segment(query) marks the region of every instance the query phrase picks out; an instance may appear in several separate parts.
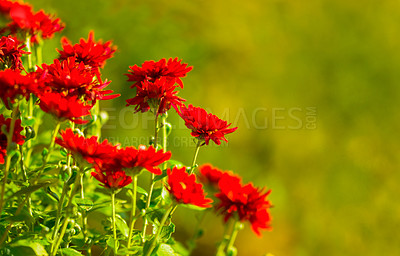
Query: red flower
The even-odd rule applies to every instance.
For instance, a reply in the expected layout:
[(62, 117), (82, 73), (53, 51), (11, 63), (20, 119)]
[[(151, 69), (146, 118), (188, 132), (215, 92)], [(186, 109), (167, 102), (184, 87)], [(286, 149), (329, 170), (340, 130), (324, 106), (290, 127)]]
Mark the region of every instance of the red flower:
[(5, 69), (7, 70), (0, 71), (0, 82), (1, 98), (6, 106), (9, 107), (9, 102), (14, 103), (16, 99), (20, 96), (28, 98), (30, 93), (36, 91), (36, 84), (34, 79), (30, 76), (25, 76), (21, 74), (19, 70)]
[(111, 145), (106, 139), (101, 143), (98, 142), (98, 136), (93, 136), (87, 139), (82, 136), (73, 133), (72, 129), (68, 129), (61, 133), (62, 139), (56, 138), (55, 142), (61, 146), (69, 150), (77, 161), (83, 164), (82, 159), (93, 165), (98, 165), (100, 168), (104, 165), (109, 164), (112, 158), (117, 152), (117, 146)]
[(91, 175), (99, 181), (103, 187), (111, 189), (119, 189), (128, 185), (132, 182), (132, 178), (129, 176), (127, 176), (125, 172), (121, 170), (112, 171), (106, 170), (108, 171), (103, 171), (103, 170), (96, 166), (96, 168), (95, 166), (96, 172), (92, 172)]
[(51, 38), (54, 33), (62, 30), (64, 26), (60, 21), (60, 19), (52, 17), (41, 10), (41, 11), (34, 13), (31, 6), (27, 4), (16, 2), (4, 1), (0, 3), (0, 10), (10, 18), (11, 22), (7, 24), (7, 26), (1, 30), (1, 34), (8, 30), (13, 34), (15, 34), (21, 30), (29, 32), (32, 37), (32, 42), (37, 43), (39, 34), (40, 34), (42, 39)]
[[(21, 135), (20, 133), (22, 132), (23, 128), (21, 125), (21, 120), (17, 119), (15, 122), (13, 133), (12, 141), (16, 143), (17, 144), (22, 145), (25, 141), (25, 136)], [(0, 164), (4, 164), (5, 161), (4, 161), (7, 154), (7, 145), (8, 143), (6, 134), (3, 133), (1, 129), (0, 130)], [(6, 131), (9, 131), (10, 129), (12, 119), (10, 118), (5, 119), (2, 113), (0, 116), (0, 127), (5, 126)]]
[(221, 178), (225, 175), (229, 175), (232, 177), (236, 177), (236, 178), (240, 183), (240, 177), (236, 175), (229, 171), (223, 171), (215, 167), (210, 164), (204, 164), (199, 167), (199, 171), (200, 173), (199, 178), (202, 183), (206, 185), (209, 185), (213, 187), (218, 187), (218, 184)]
[(70, 57), (75, 57), (77, 62), (82, 62), (86, 65), (91, 67), (95, 69), (104, 67), (106, 60), (112, 57), (117, 48), (116, 46), (111, 46), (112, 42), (108, 41), (103, 44), (101, 40), (97, 42), (94, 41), (94, 32), (90, 30), (87, 42), (82, 37), (79, 44), (72, 45), (72, 44), (67, 38), (63, 37), (61, 42), (63, 50), (57, 50), (60, 54), (59, 60), (64, 60)]
[(167, 78), (163, 77), (152, 82), (145, 80), (139, 85), (137, 86), (136, 97), (126, 100), (128, 106), (132, 105), (136, 105), (136, 112), (140, 111), (145, 112), (149, 110), (157, 108), (157, 114), (163, 114), (171, 108), (171, 104), (172, 105), (182, 106), (182, 101), (186, 101), (175, 94), (179, 91), (174, 91), (177, 87), (174, 81), (166, 79)]
[(217, 206), (217, 208), (224, 216), (224, 220), (227, 221), (232, 217), (237, 218), (242, 222), (249, 221), (252, 226), (252, 230), (259, 236), (261, 236), (260, 229), (264, 229), (271, 230), (271, 216), (268, 209), (272, 206), (270, 202), (267, 198), (271, 191), (270, 189), (266, 192), (262, 189), (255, 188), (251, 183), (244, 185), (243, 186), (237, 177), (224, 174), (219, 181), (220, 192), (215, 195), (220, 201)]
[(196, 182), (196, 178), (194, 174), (188, 174), (185, 167), (180, 168), (174, 167), (173, 170), (169, 169), (167, 173), (168, 175), (168, 185), (167, 189), (178, 203), (190, 204), (195, 205), (201, 207), (207, 208), (211, 207), (212, 200), (208, 198), (205, 198), (205, 195), (202, 184)]
[(61, 92), (70, 96), (78, 96), (79, 98), (83, 97), (85, 101), (90, 101), (94, 104), (97, 99), (104, 100), (110, 99), (120, 96), (118, 95), (105, 95), (113, 92), (110, 90), (103, 90), (110, 82), (99, 83), (95, 78), (95, 74), (82, 63), (76, 63), (74, 56), (60, 62), (57, 58), (52, 65), (43, 64), (36, 72), (36, 75), (42, 84), (43, 90), (47, 90)]
[(148, 148), (141, 144), (137, 150), (135, 147), (127, 147), (119, 150), (117, 155), (118, 161), (122, 167), (134, 172), (140, 171), (143, 168), (147, 169), (148, 171), (157, 175), (159, 175), (163, 172), (157, 166), (170, 159), (171, 155), (171, 152), (166, 152), (164, 153), (162, 149), (157, 151), (152, 145)]
[(183, 83), (180, 78), (185, 77), (188, 72), (192, 70), (192, 67), (187, 67), (187, 64), (182, 64), (180, 59), (178, 62), (178, 57), (174, 59), (170, 58), (167, 63), (166, 59), (162, 59), (157, 62), (151, 61), (146, 61), (142, 64), (142, 68), (137, 66), (138, 65), (130, 66), (129, 74), (125, 74), (128, 76), (128, 81), (132, 81), (136, 82), (130, 87), (133, 88), (137, 87), (144, 81), (155, 82), (158, 78), (165, 77), (167, 80), (172, 81), (173, 84), (178, 83), (181, 88), (183, 88)]
[(86, 120), (81, 120), (82, 117), (90, 115), (90, 110), (94, 105), (86, 105), (80, 100), (75, 96), (67, 97), (60, 93), (45, 93), (40, 96), (40, 101), (39, 105), (42, 110), (57, 117), (61, 121), (69, 120), (78, 124), (83, 124), (89, 122)]
[(0, 40), (0, 61), (4, 63), (6, 67), (8, 67), (11, 69), (18, 69), (22, 70), (23, 68), (21, 58), (23, 54), (30, 54), (30, 53), (23, 50), (22, 50), (25, 46), (26, 45), (20, 43), (16, 37), (8, 36), (3, 36)]
[(232, 124), (229, 124), (225, 121), (220, 119), (216, 116), (208, 113), (203, 109), (199, 107), (194, 107), (190, 104), (188, 107), (184, 106), (184, 105), (180, 107), (180, 111), (176, 108), (178, 113), (185, 122), (185, 124), (188, 128), (192, 130), (191, 135), (201, 140), (204, 140), (206, 145), (208, 145), (210, 139), (214, 141), (217, 145), (221, 144), (221, 139), (227, 142), (227, 140), (224, 136), (235, 131), (238, 127), (232, 128), (227, 128)]

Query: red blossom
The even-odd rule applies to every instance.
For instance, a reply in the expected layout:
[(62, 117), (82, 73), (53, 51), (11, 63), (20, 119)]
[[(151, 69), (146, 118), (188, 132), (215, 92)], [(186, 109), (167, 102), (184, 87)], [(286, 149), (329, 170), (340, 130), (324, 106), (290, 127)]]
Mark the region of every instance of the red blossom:
[(36, 75), (41, 83), (44, 90), (48, 90), (63, 93), (70, 96), (76, 96), (80, 98), (83, 97), (85, 101), (89, 101), (94, 104), (96, 100), (105, 100), (112, 99), (120, 95), (106, 95), (114, 92), (110, 90), (103, 90), (110, 82), (105, 81), (104, 83), (100, 83), (95, 79), (95, 75), (90, 69), (85, 66), (83, 62), (77, 63), (74, 56), (60, 62), (57, 58), (52, 65), (43, 64), (36, 72)]
[[(23, 128), (21, 125), (21, 121), (22, 120), (18, 119), (15, 121), (12, 140), (14, 143), (21, 145), (25, 142), (25, 136), (21, 135), (20, 133), (22, 132)], [(7, 154), (7, 145), (7, 143), (8, 145), (6, 133), (5, 135), (1, 129), (0, 130), (0, 164), (4, 164), (4, 161)], [(10, 129), (12, 119), (10, 118), (5, 118), (2, 113), (0, 116), (0, 127), (5, 126), (6, 131), (9, 131)]]
[(174, 81), (166, 79), (167, 78), (163, 77), (152, 82), (145, 80), (139, 85), (137, 86), (136, 97), (126, 100), (128, 106), (132, 105), (136, 106), (136, 112), (140, 111), (145, 112), (151, 109), (156, 109), (157, 114), (163, 114), (171, 108), (171, 105), (180, 106), (182, 105), (182, 101), (186, 101), (177, 95), (178, 91), (175, 91), (176, 86)]
[(218, 187), (218, 184), (221, 178), (226, 174), (237, 178), (238, 181), (241, 181), (240, 177), (236, 175), (229, 171), (223, 171), (215, 167), (210, 164), (204, 164), (200, 166), (199, 165), (199, 169), (200, 175), (198, 175), (199, 179), (203, 184), (212, 186), (213, 187)]
[(116, 157), (121, 166), (129, 171), (136, 172), (140, 171), (143, 168), (148, 170), (148, 171), (157, 175), (159, 175), (163, 172), (157, 166), (170, 159), (171, 157), (171, 152), (166, 152), (164, 153), (162, 149), (157, 151), (152, 145), (148, 148), (141, 144), (137, 150), (135, 147), (129, 147), (123, 148), (119, 150)]
[(107, 59), (111, 58), (115, 52), (117, 48), (116, 46), (112, 46), (112, 42), (108, 41), (104, 43), (100, 40), (97, 43), (94, 39), (94, 32), (90, 31), (87, 41), (81, 37), (79, 44), (72, 45), (72, 44), (67, 38), (63, 37), (61, 43), (62, 41), (62, 50), (57, 50), (60, 54), (59, 60), (64, 60), (70, 57), (75, 57), (77, 62), (82, 62), (86, 65), (94, 69), (103, 68), (105, 64)]
[(167, 172), (168, 178), (168, 185), (167, 189), (172, 195), (175, 200), (179, 203), (196, 205), (197, 206), (207, 208), (211, 207), (212, 199), (205, 198), (206, 194), (204, 192), (202, 184), (196, 182), (196, 176), (193, 174), (188, 174), (185, 167), (179, 168), (175, 167), (171, 170), (170, 168)]
[(0, 71), (0, 82), (1, 98), (6, 106), (9, 107), (9, 103), (15, 103), (15, 100), (20, 96), (27, 98), (29, 98), (30, 93), (35, 92), (37, 87), (36, 82), (29, 74), (25, 76), (21, 74), (19, 70), (5, 69), (7, 70)]
[(75, 123), (79, 124), (83, 124), (89, 122), (80, 118), (90, 115), (90, 110), (94, 105), (86, 105), (80, 100), (75, 96), (65, 96), (60, 93), (45, 93), (40, 96), (40, 101), (39, 105), (42, 110), (47, 113), (52, 114), (56, 117), (61, 121), (69, 120)]
[(117, 150), (117, 146), (113, 145), (106, 140), (101, 143), (98, 142), (98, 137), (94, 136), (87, 138), (74, 133), (72, 129), (68, 129), (61, 133), (62, 139), (56, 138), (55, 142), (66, 149), (71, 152), (75, 159), (76, 160), (82, 163), (82, 158), (90, 164), (95, 165), (101, 167), (108, 164), (112, 161), (112, 157), (116, 154)]
[(124, 187), (128, 185), (132, 182), (132, 178), (131, 177), (126, 175), (126, 173), (122, 170), (110, 170), (104, 171), (97, 166), (95, 167), (96, 171), (97, 172), (92, 172), (91, 175), (99, 181), (103, 187), (111, 189), (119, 189)]
[(265, 192), (265, 190), (254, 187), (252, 183), (242, 185), (239, 178), (225, 173), (220, 179), (218, 184), (221, 191), (215, 195), (219, 200), (217, 208), (222, 215), (224, 215), (224, 220), (227, 221), (231, 218), (237, 218), (242, 222), (249, 221), (255, 234), (261, 236), (260, 228), (261, 229), (271, 230), (271, 216), (268, 209), (272, 206), (269, 200), (267, 200), (267, 196), (271, 193), (271, 189)]
[(6, 27), (1, 30), (1, 32), (9, 31), (14, 34), (21, 30), (29, 32), (32, 38), (32, 42), (37, 43), (39, 40), (39, 36), (44, 39), (52, 37), (54, 33), (63, 30), (64, 26), (59, 19), (45, 13), (41, 10), (38, 12), (33, 12), (32, 7), (28, 4), (17, 2), (6, 1), (2, 1), (0, 4), (0, 9), (10, 20)]
[(232, 124), (229, 124), (225, 121), (210, 113), (208, 113), (203, 109), (199, 107), (195, 107), (190, 104), (188, 107), (184, 106), (184, 105), (180, 107), (180, 110), (176, 109), (178, 113), (185, 122), (186, 127), (192, 130), (191, 135), (201, 140), (204, 140), (206, 145), (208, 145), (210, 139), (216, 143), (217, 145), (221, 144), (220, 140), (223, 140), (227, 142), (225, 135), (233, 132), (238, 128), (227, 128)]
[(3, 36), (0, 40), (0, 61), (4, 63), (5, 66), (11, 69), (18, 69), (22, 70), (23, 68), (21, 58), (23, 54), (30, 54), (30, 52), (27, 52), (22, 49), (26, 46), (20, 42), (19, 42), (17, 38), (10, 35), (8, 36)]
[(171, 57), (167, 62), (165, 58), (157, 62), (153, 61), (146, 61), (142, 64), (142, 68), (136, 65), (128, 67), (130, 68), (128, 75), (128, 81), (132, 81), (136, 82), (130, 87), (133, 88), (138, 87), (144, 81), (148, 81), (153, 82), (162, 77), (164, 77), (168, 80), (170, 80), (173, 84), (178, 83), (181, 88), (183, 88), (183, 81), (179, 78), (185, 77), (188, 72), (192, 70), (192, 67), (187, 67), (187, 64), (181, 63), (182, 59), (178, 61), (178, 58), (172, 59)]

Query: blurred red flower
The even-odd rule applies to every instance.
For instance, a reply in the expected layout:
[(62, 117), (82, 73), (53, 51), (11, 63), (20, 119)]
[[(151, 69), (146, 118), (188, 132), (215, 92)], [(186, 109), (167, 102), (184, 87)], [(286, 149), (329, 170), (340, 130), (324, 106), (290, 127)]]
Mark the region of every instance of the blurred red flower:
[[(21, 125), (21, 121), (22, 120), (18, 119), (15, 122), (14, 127), (12, 141), (19, 145), (23, 145), (25, 141), (25, 136), (21, 135), (20, 133), (22, 132), (23, 128)], [(6, 133), (5, 135), (1, 129), (0, 130), (0, 164), (4, 164), (6, 155), (7, 155), (7, 145), (8, 145)], [(5, 118), (3, 114), (1, 114), (0, 117), (0, 127), (5, 126), (6, 131), (9, 131), (10, 129), (12, 119), (10, 118)]]
[(111, 189), (119, 189), (124, 187), (128, 185), (132, 182), (132, 178), (131, 177), (126, 175), (126, 173), (122, 170), (107, 170), (105, 171), (96, 166), (96, 168), (95, 166), (96, 172), (92, 172), (91, 175), (99, 181), (103, 187)]
[(79, 100), (77, 96), (65, 96), (60, 93), (45, 93), (39, 96), (40, 100), (39, 106), (43, 111), (53, 115), (61, 121), (69, 120), (75, 123), (79, 124), (83, 124), (89, 122), (80, 118), (90, 115), (90, 110), (94, 105), (86, 105), (80, 100)]
[(24, 44), (20, 42), (17, 38), (10, 35), (9, 36), (5, 36), (1, 37), (0, 42), (0, 60), (7, 68), (23, 70), (24, 69), (23, 67), (21, 58), (23, 54), (30, 54), (30, 52), (27, 52), (22, 49), (26, 46)]
[(182, 59), (178, 61), (178, 57), (174, 59), (170, 58), (167, 63), (165, 57), (157, 62), (153, 61), (146, 61), (142, 64), (142, 68), (136, 65), (128, 67), (130, 68), (128, 75), (128, 81), (132, 81), (136, 82), (130, 87), (133, 88), (138, 87), (144, 81), (155, 82), (158, 78), (164, 77), (173, 84), (177, 83), (183, 89), (183, 83), (180, 78), (185, 77), (188, 72), (192, 70), (192, 67), (187, 67), (187, 64), (181, 63)]
[(9, 103), (15, 103), (15, 100), (20, 96), (28, 98), (31, 92), (36, 92), (37, 85), (34, 79), (29, 75), (25, 76), (21, 74), (19, 70), (8, 69), (0, 71), (0, 82), (1, 98), (6, 106), (9, 108)]
[(242, 222), (249, 221), (255, 234), (261, 236), (260, 229), (264, 229), (271, 230), (271, 216), (268, 209), (272, 206), (269, 200), (267, 200), (267, 196), (271, 193), (271, 190), (265, 191), (261, 189), (254, 187), (252, 183), (242, 185), (239, 178), (225, 173), (220, 179), (219, 183), (218, 183), (220, 191), (215, 196), (220, 200), (216, 207), (219, 212), (224, 215), (224, 220), (225, 222), (232, 218), (240, 220)]
[(55, 142), (61, 146), (67, 149), (74, 156), (75, 160), (83, 164), (83, 159), (87, 162), (92, 165), (98, 165), (100, 168), (104, 165), (110, 164), (117, 151), (117, 146), (113, 145), (106, 140), (101, 143), (98, 142), (98, 136), (93, 136), (89, 138), (86, 138), (77, 134), (74, 134), (73, 130), (69, 128), (61, 133), (62, 139), (56, 138)]
[(118, 150), (118, 152), (116, 156), (117, 160), (123, 168), (125, 168), (128, 173), (133, 172), (133, 174), (137, 173), (143, 168), (159, 176), (163, 172), (157, 166), (170, 159), (171, 157), (171, 152), (164, 152), (161, 150), (156, 151), (156, 149), (151, 145), (148, 149), (145, 145), (140, 145), (137, 150), (135, 147), (129, 147), (123, 148)]
[(225, 175), (229, 175), (233, 177), (236, 177), (239, 182), (241, 181), (240, 177), (236, 175), (229, 171), (225, 171), (218, 169), (220, 168), (215, 167), (210, 164), (204, 164), (200, 166), (199, 167), (199, 172), (200, 174), (198, 175), (199, 179), (203, 184), (208, 185), (209, 185), (215, 188), (218, 187), (219, 182), (221, 178)]
[(188, 174), (185, 167), (179, 168), (175, 167), (171, 170), (170, 168), (167, 172), (168, 178), (168, 185), (167, 189), (172, 195), (176, 202), (186, 204), (190, 204), (195, 205), (201, 207), (207, 208), (211, 207), (212, 199), (205, 198), (206, 194), (204, 192), (202, 184), (196, 182), (196, 176), (193, 174)]
[(8, 17), (10, 21), (0, 32), (1, 33), (8, 31), (15, 35), (21, 30), (29, 32), (31, 37), (32, 37), (31, 41), (35, 43), (39, 42), (39, 37), (43, 39), (51, 38), (53, 34), (60, 31), (64, 29), (64, 25), (59, 19), (45, 13), (41, 10), (38, 12), (33, 12), (32, 7), (28, 4), (23, 3), (19, 2), (14, 2), (5, 0), (0, 2), (0, 11)]
[(168, 111), (171, 107), (171, 105), (180, 106), (182, 105), (182, 101), (186, 101), (184, 99), (176, 95), (179, 91), (175, 91), (176, 86), (174, 81), (166, 79), (164, 76), (152, 82), (145, 80), (138, 85), (137, 86), (136, 97), (126, 100), (128, 106), (132, 105), (136, 105), (135, 111), (138, 112), (138, 111), (145, 112), (154, 108), (157, 114), (162, 114)]
[(206, 145), (208, 145), (210, 139), (216, 143), (217, 145), (221, 144), (220, 140), (223, 140), (227, 142), (227, 140), (224, 136), (235, 131), (238, 127), (232, 128), (227, 128), (232, 124), (229, 124), (225, 121), (220, 119), (216, 116), (208, 113), (203, 109), (199, 107), (195, 107), (191, 104), (187, 107), (183, 105), (180, 109), (176, 108), (178, 113), (185, 122), (186, 127), (192, 130), (191, 135), (199, 139), (200, 140), (204, 140)]

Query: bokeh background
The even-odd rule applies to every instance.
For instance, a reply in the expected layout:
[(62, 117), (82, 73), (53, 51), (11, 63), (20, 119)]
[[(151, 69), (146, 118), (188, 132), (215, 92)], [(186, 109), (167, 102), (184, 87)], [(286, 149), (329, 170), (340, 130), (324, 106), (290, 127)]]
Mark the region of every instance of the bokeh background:
[[(67, 24), (63, 34), (76, 44), (81, 37), (86, 38), (90, 30), (94, 30), (96, 39), (112, 40), (119, 50), (104, 68), (103, 77), (112, 80), (111, 89), (122, 94), (121, 98), (101, 103), (102, 109), (109, 112), (110, 118), (103, 131), (103, 137), (120, 142), (125, 146), (146, 143), (152, 132), (151, 114), (133, 114), (131, 109), (124, 108), (125, 100), (134, 96), (125, 77), (129, 66), (148, 60), (177, 57), (194, 67), (184, 80), (185, 88), (179, 94), (189, 102), (205, 108), (233, 123), (240, 128), (228, 137), (229, 144), (202, 148), (198, 159), (200, 164), (209, 162), (223, 169), (236, 171), (244, 180), (273, 190), (270, 198), (273, 203), (273, 232), (264, 232), (263, 238), (257, 238), (248, 226), (239, 235), (236, 243), (240, 255), (264, 255), (269, 252), (276, 256), (337, 255), (400, 255), (399, 154), (399, 116), (396, 111), (399, 102), (400, 36), (400, 2), (387, 0), (375, 1), (324, 0), (314, 1), (264, 0), (231, 1), (183, 0), (89, 0), (79, 1), (31, 0), (37, 10), (42, 8), (49, 13), (55, 13)], [(175, 125), (168, 145), (175, 159), (190, 164), (194, 148), (188, 130), (172, 110), (168, 120)], [(224, 225), (219, 217), (207, 215), (205, 230), (195, 255), (212, 255), (215, 244), (221, 237)], [(192, 234), (196, 218), (192, 211), (179, 209), (173, 219), (178, 223), (176, 237), (182, 241)], [(45, 61), (50, 63), (56, 55), (55, 48), (60, 48), (60, 34), (45, 44)]]

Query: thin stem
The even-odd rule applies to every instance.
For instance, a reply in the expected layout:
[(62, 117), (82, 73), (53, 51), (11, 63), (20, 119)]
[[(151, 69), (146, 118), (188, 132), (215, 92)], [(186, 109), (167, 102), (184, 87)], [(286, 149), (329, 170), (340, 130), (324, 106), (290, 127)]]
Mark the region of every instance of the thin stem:
[(112, 209), (112, 222), (113, 228), (114, 246), (114, 255), (117, 255), (117, 240), (116, 225), (116, 221), (115, 198), (115, 191), (113, 190), (111, 191)]
[[(24, 182), (29, 182), (29, 181), (24, 164), (24, 160), (22, 146), (19, 146), (20, 153), (21, 157), (21, 159), (20, 163), (21, 171), (23, 178)], [(29, 215), (33, 218), (33, 214), (31, 204), (31, 199), (30, 194), (26, 194), (27, 204), (28, 211)], [(34, 227), (34, 223), (32, 223), (31, 228), (32, 231)]]
[(4, 202), (5, 190), (7, 183), (8, 175), (11, 164), (11, 160), (12, 156), (10, 153), (14, 131), (15, 125), (19, 111), (19, 104), (17, 103), (13, 109), (12, 112), (11, 120), (9, 130), (7, 134), (7, 145), (6, 150), (7, 154), (4, 173), (3, 182), (1, 189), (0, 202), (0, 214), (2, 213), (3, 207)]
[[(54, 239), (53, 241), (51, 249), (51, 256), (57, 255), (56, 254), (57, 250), (61, 243), (63, 237), (66, 231), (66, 225), (68, 224), (70, 217), (71, 212), (70, 210), (72, 207), (73, 202), (73, 198), (79, 186), (80, 179), (79, 175), (82, 175), (82, 173), (77, 173), (71, 192), (68, 199), (68, 203), (66, 207), (66, 209), (67, 215), (63, 221), (63, 225), (59, 236)], [(65, 225), (65, 229), (64, 227)]]
[[(152, 194), (154, 189), (155, 181), (154, 183), (155, 174), (152, 173), (151, 176), (149, 193), (147, 198), (145, 210), (145, 215), (150, 205)], [(159, 130), (158, 121), (158, 115), (156, 111), (155, 112), (155, 127), (154, 142), (155, 148), (157, 151), (158, 143), (158, 128)], [(147, 230), (148, 222), (147, 218), (145, 216), (144, 221), (144, 223), (142, 233), (142, 242), (144, 243)]]
[(157, 232), (149, 248), (149, 249), (145, 255), (146, 256), (150, 256), (156, 246), (157, 241), (166, 222), (171, 213), (176, 209), (177, 205), (171, 205), (169, 209), (167, 210), (163, 216), (159, 226), (157, 230)]
[(32, 53), (31, 45), (31, 37), (28, 32), (26, 35), (26, 47), (28, 52), (31, 52), (31, 54), (29, 54), (27, 55), (28, 59), (28, 70), (29, 72), (33, 71)]
[[(84, 238), (85, 243), (86, 242), (88, 238), (87, 235), (87, 217), (86, 210), (82, 208), (81, 207), (82, 221), (82, 230)], [(81, 199), (84, 199), (84, 175), (82, 172), (82, 175), (80, 177), (80, 186), (81, 190), (80, 191), (80, 195)]]
[(224, 248), (225, 250), (226, 243), (228, 239), (228, 232), (230, 224), (230, 223), (231, 222), (227, 223), (228, 224), (224, 226), (224, 232), (222, 238), (222, 240), (217, 249), (216, 256), (226, 255), (224, 253)]
[(196, 247), (196, 241), (199, 237), (199, 233), (200, 227), (205, 218), (206, 215), (208, 211), (206, 210), (205, 210), (201, 212), (201, 216), (199, 220), (197, 221), (196, 226), (194, 230), (194, 232), (191, 238), (188, 242), (189, 249), (189, 255)]
[(133, 177), (133, 181), (132, 198), (132, 209), (130, 219), (130, 224), (128, 240), (127, 248), (129, 249), (131, 247), (132, 243), (132, 241), (133, 231), (136, 219), (136, 203), (137, 197), (136, 199), (137, 193), (137, 175), (134, 175)]
[(227, 253), (233, 249), (233, 246), (236, 239), (238, 233), (241, 228), (242, 224), (237, 220), (234, 224), (232, 232), (230, 236), (230, 238), (226, 247), (226, 248), (225, 252)]
[(195, 168), (196, 162), (198, 155), (202, 142), (203, 141), (199, 140), (198, 141), (196, 145), (194, 156), (191, 164), (190, 174), (193, 173)]

